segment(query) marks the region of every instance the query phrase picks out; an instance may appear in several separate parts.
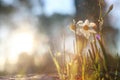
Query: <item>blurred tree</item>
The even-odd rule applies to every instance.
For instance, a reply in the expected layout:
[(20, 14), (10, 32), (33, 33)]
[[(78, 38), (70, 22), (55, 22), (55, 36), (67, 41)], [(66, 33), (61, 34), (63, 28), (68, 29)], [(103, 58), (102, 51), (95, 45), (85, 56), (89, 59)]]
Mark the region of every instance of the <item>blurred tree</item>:
[(76, 20), (77, 21), (81, 19), (82, 20), (89, 19), (90, 20), (97, 21), (99, 17), (99, 0), (75, 0), (76, 14), (75, 18)]
[(5, 6), (2, 2), (1, 0), (0, 1), (0, 14), (7, 14), (5, 15), (12, 13), (14, 11), (14, 7), (12, 6)]

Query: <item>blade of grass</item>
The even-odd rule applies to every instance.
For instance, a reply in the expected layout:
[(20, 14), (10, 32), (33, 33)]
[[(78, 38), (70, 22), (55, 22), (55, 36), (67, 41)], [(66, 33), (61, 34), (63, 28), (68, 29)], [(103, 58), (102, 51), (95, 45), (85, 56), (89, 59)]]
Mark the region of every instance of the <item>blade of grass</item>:
[(102, 42), (102, 40), (97, 39), (102, 50), (103, 56), (104, 58), (103, 63), (104, 61), (104, 68), (107, 73), (108, 70), (107, 61), (108, 63), (107, 58), (107, 54)]
[(62, 74), (61, 73), (61, 69), (59, 64), (55, 57), (53, 55), (51, 50), (49, 49), (50, 54), (54, 62), (57, 69), (58, 74), (61, 80), (63, 80)]

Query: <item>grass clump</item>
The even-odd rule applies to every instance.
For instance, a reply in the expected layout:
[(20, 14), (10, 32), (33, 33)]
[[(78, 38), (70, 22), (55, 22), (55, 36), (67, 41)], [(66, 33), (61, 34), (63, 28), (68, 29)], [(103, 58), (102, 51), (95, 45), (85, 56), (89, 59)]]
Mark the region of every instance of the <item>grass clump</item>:
[(77, 22), (73, 21), (73, 23), (70, 27), (70, 29), (74, 32), (75, 36), (74, 54), (74, 58), (73, 58), (68, 62), (66, 61), (66, 57), (64, 52), (64, 62), (62, 66), (57, 59), (57, 57), (53, 54), (52, 53), (50, 49), (50, 53), (54, 62), (56, 66), (59, 77), (60, 80), (120, 80), (120, 68), (119, 70), (120, 64), (120, 58), (118, 54), (115, 55), (117, 56), (113, 56), (106, 51), (104, 43), (103, 32), (103, 24), (105, 16), (112, 10), (113, 6), (112, 4), (109, 9), (105, 14), (106, 15), (102, 15), (101, 10), (101, 4), (100, 7), (100, 16), (98, 22), (99, 23), (97, 26), (97, 24), (93, 22), (88, 22), (90, 21), (86, 19), (84, 22), (80, 20)]

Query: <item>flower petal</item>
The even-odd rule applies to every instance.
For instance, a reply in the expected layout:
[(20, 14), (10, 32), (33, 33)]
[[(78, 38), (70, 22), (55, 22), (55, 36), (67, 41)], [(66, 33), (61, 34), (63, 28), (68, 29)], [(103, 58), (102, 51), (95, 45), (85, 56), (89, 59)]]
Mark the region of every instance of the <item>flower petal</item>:
[(87, 34), (86, 37), (88, 40), (90, 36), (90, 34)]
[(76, 30), (76, 26), (73, 24), (70, 25), (70, 30), (74, 32)]
[(77, 24), (79, 25), (76, 27), (81, 27), (82, 29), (83, 25), (84, 24)]
[(89, 20), (87, 18), (84, 23), (84, 25), (89, 25)]
[(81, 27), (80, 31), (82, 34), (85, 33), (84, 29), (82, 28)]
[(94, 30), (92, 29), (87, 31), (90, 33), (98, 33)]
[(84, 21), (80, 20), (76, 23), (79, 24), (83, 24), (83, 22)]
[(85, 37), (88, 39), (90, 36), (90, 32), (87, 31), (83, 29), (80, 29), (80, 31), (84, 36)]
[(90, 36), (90, 33), (87, 31), (86, 30), (83, 34), (88, 40)]
[(96, 24), (92, 22), (89, 24), (89, 27), (96, 27)]
[(79, 20), (77, 23), (78, 27), (82, 27), (83, 25), (83, 21)]

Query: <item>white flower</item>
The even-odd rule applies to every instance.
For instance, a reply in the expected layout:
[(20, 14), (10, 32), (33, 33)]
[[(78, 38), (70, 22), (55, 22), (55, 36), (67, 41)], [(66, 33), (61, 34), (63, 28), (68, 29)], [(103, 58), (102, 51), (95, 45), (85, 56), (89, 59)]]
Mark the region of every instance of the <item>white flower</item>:
[(85, 20), (85, 22), (84, 22), (80, 20), (80, 21), (77, 22), (76, 27), (76, 34), (81, 35), (81, 34), (84, 35), (88, 40), (89, 38), (91, 33), (95, 34), (97, 32), (93, 29), (96, 27), (96, 24), (92, 22), (87, 21), (89, 20)]

